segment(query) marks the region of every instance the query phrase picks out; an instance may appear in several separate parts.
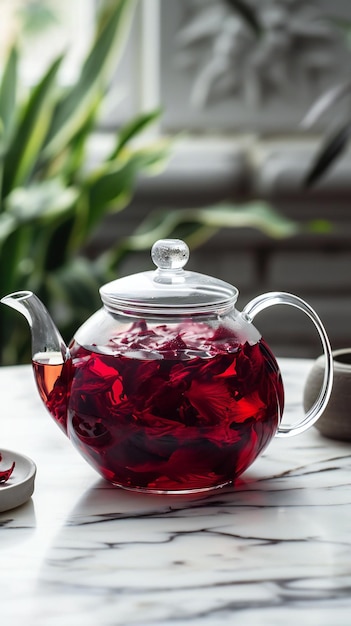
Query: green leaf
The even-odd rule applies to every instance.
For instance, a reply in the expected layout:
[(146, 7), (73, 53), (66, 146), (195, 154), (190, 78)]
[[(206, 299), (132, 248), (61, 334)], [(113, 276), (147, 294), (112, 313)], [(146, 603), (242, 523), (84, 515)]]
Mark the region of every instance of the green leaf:
[[(24, 287), (19, 285), (18, 278), (21, 277), (21, 264), (24, 258), (28, 256), (27, 252), (30, 247), (31, 237), (31, 228), (23, 224), (19, 229), (17, 222), (11, 232), (7, 232), (2, 242), (0, 239), (0, 248), (2, 259), (7, 261), (5, 263), (6, 271), (1, 273), (0, 282), (3, 293), (7, 293)], [(3, 216), (1, 216), (1, 221), (3, 220)]]
[(44, 277), (48, 271), (52, 254), (60, 253), (64, 257), (67, 243), (64, 237), (53, 250), (52, 248), (52, 235), (57, 233), (60, 225), (69, 219), (78, 194), (77, 190), (64, 187), (59, 180), (52, 180), (23, 189), (18, 188), (9, 195), (6, 202), (6, 211), (0, 215), (0, 250), (1, 258), (6, 260), (6, 272), (1, 278), (2, 285), (9, 291), (13, 291), (19, 288), (39, 289), (43, 284)]
[(5, 157), (3, 188), (3, 196), (6, 197), (13, 187), (19, 186), (28, 181), (29, 176), (34, 168), (48, 128), (54, 103), (54, 92), (53, 88), (58, 70), (62, 61), (62, 56), (59, 56), (51, 65), (40, 82), (36, 86), (33, 90), (26, 105), (23, 109), (21, 117), (16, 129), (16, 133)]
[(49, 174), (62, 175), (68, 184), (74, 184), (79, 180), (81, 168), (83, 168), (85, 163), (87, 143), (95, 127), (95, 123), (102, 100), (103, 94), (98, 92), (92, 96), (91, 100), (88, 104), (84, 122), (72, 138), (66, 150), (61, 154), (59, 159), (52, 161), (48, 170)]
[(71, 211), (77, 200), (79, 192), (76, 188), (68, 187), (58, 179), (53, 179), (34, 184), (25, 188), (16, 188), (8, 197), (6, 201), (6, 211), (3, 215), (11, 216), (16, 218), (18, 224), (32, 222), (36, 220), (52, 222), (58, 217)]
[(16, 228), (18, 224), (16, 217), (4, 212), (0, 214), (0, 248), (4, 242)]
[(85, 234), (85, 236), (109, 209), (117, 210), (126, 205), (133, 190), (137, 175), (142, 171), (144, 173), (148, 170), (154, 170), (163, 166), (169, 153), (169, 145), (167, 142), (163, 144), (154, 146), (132, 153), (128, 160), (124, 162), (115, 161), (106, 163), (97, 171), (92, 174), (88, 183), (87, 188), (89, 199), (89, 211)]
[(79, 325), (95, 310), (101, 307), (101, 300), (99, 294), (99, 288), (104, 280), (96, 273), (94, 263), (85, 258), (79, 257), (71, 260), (66, 264), (61, 266), (60, 270), (53, 273), (49, 273), (47, 277), (47, 286), (53, 300), (59, 302), (59, 314), (61, 318), (60, 323), (71, 327), (68, 332), (72, 335)]
[(153, 123), (159, 118), (161, 113), (161, 109), (155, 109), (157, 110), (148, 113), (142, 114), (138, 116), (132, 120), (127, 124), (119, 131), (117, 143), (113, 151), (109, 157), (109, 160), (114, 160), (119, 154), (126, 144), (136, 136), (146, 129), (149, 125)]
[(8, 57), (2, 76), (0, 87), (0, 118), (2, 122), (3, 131), (2, 136), (3, 134), (2, 140), (5, 141), (10, 135), (14, 118), (16, 101), (17, 81), (17, 52), (15, 48), (12, 48)]
[(116, 209), (126, 204), (131, 194), (136, 175), (142, 166), (139, 159), (133, 158), (125, 163), (119, 164), (112, 163), (109, 167), (107, 165), (92, 177), (87, 189), (88, 193), (88, 202), (89, 208), (85, 230), (85, 234), (89, 232), (98, 223), (102, 217), (112, 206)]
[(261, 231), (272, 238), (282, 238), (291, 236), (297, 233), (299, 229), (297, 223), (290, 220), (273, 210), (269, 204), (262, 202), (250, 202), (243, 205), (231, 205), (225, 204), (197, 210), (197, 216), (200, 222), (208, 226), (224, 228), (253, 228)]
[(110, 6), (108, 17), (100, 30), (92, 48), (83, 65), (79, 79), (66, 93), (57, 105), (48, 136), (44, 154), (45, 158), (51, 157), (62, 150), (81, 126), (85, 124), (89, 108), (88, 104), (96, 88), (100, 90), (107, 84), (112, 60), (114, 68), (118, 61), (118, 56), (128, 32), (128, 26), (136, 0), (118, 0)]
[[(267, 204), (263, 202), (250, 202), (242, 205), (234, 205), (226, 203), (211, 206), (204, 208), (195, 208), (158, 211), (151, 213), (139, 226), (135, 233), (121, 241), (114, 249), (103, 255), (104, 262), (111, 268), (116, 264), (127, 250), (141, 250), (150, 249), (155, 241), (168, 237), (181, 236), (194, 245), (199, 245), (210, 238), (220, 228), (254, 228), (273, 238), (283, 238), (293, 236), (299, 232), (299, 225), (276, 212)], [(188, 225), (188, 230), (184, 229), (184, 225)]]

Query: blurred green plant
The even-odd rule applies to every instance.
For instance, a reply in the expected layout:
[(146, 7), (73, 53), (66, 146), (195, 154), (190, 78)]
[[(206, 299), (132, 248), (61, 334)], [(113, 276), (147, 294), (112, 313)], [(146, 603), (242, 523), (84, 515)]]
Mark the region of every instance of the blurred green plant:
[[(29, 289), (37, 292), (59, 321), (63, 333), (69, 336), (92, 311), (100, 306), (98, 286), (114, 275), (112, 266), (108, 265), (106, 257), (89, 260), (81, 251), (108, 212), (121, 210), (128, 204), (137, 175), (141, 172), (152, 171), (165, 160), (169, 152), (169, 145), (155, 142), (147, 147), (135, 147), (134, 139), (150, 124), (157, 119), (159, 112), (155, 111), (138, 116), (117, 132), (112, 150), (94, 170), (87, 167), (87, 145), (96, 127), (111, 77), (128, 33), (136, 2), (132, 0), (118, 0), (105, 3), (97, 20), (95, 36), (76, 82), (68, 87), (60, 86), (58, 75), (64, 56), (57, 57), (24, 98), (18, 78), (18, 52), (14, 46), (10, 51), (2, 75), (0, 87), (0, 295), (20, 289)], [(28, 335), (20, 320), (0, 307), (1, 364), (24, 362), (28, 359)]]

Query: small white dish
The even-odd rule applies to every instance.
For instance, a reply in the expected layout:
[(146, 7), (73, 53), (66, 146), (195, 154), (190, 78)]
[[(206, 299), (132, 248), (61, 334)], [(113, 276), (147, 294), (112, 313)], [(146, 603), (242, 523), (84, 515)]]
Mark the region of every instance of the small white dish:
[(15, 467), (9, 479), (4, 483), (0, 483), (0, 513), (22, 505), (32, 496), (34, 489), (34, 484), (36, 472), (36, 465), (31, 459), (16, 452), (0, 449), (1, 458), (0, 465), (0, 470), (7, 469), (15, 462)]

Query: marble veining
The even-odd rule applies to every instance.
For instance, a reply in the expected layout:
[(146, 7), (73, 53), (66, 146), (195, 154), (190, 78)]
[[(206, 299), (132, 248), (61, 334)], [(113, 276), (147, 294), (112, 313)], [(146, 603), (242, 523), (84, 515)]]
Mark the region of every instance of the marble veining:
[[(77, 453), (48, 416), (37, 395), (30, 366), (0, 369), (2, 408), (0, 424), (0, 446), (28, 455), (36, 462), (38, 469), (35, 492), (29, 503), (0, 515), (0, 613), (3, 624), (33, 626), (120, 626), (214, 626), (219, 624), (282, 625), (349, 626), (351, 622), (351, 445), (323, 438), (314, 428), (296, 437), (274, 439), (264, 453), (238, 481), (234, 489), (217, 490), (210, 495), (192, 496), (162, 496), (138, 494), (114, 488), (100, 478)], [(286, 420), (295, 420), (301, 408), (303, 382), (311, 365), (309, 361), (284, 359), (281, 363), (287, 396)]]

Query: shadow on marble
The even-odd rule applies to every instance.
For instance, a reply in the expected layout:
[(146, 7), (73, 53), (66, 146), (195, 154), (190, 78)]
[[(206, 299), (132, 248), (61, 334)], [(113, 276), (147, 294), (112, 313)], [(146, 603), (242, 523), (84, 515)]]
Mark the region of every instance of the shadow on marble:
[(31, 538), (36, 529), (37, 525), (34, 504), (32, 498), (22, 505), (10, 510), (0, 513), (0, 524), (1, 534), (0, 547), (3, 542), (7, 549), (10, 545), (16, 545)]

